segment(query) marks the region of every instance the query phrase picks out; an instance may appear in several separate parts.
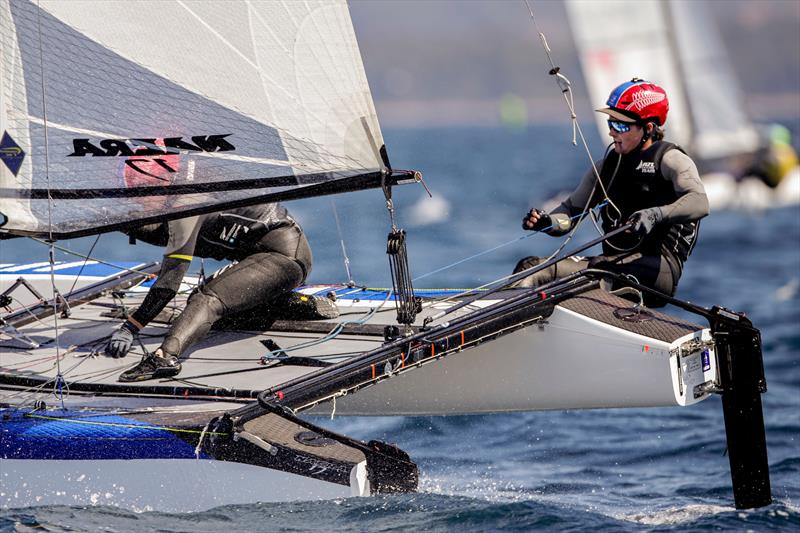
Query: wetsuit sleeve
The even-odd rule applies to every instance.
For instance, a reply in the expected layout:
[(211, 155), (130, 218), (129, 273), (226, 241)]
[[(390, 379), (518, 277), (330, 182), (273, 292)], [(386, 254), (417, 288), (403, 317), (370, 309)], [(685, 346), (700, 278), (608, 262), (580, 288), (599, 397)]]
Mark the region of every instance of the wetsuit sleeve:
[[(591, 167), (583, 176), (577, 188), (570, 194), (568, 198), (557, 207), (553, 211), (549, 213), (553, 221), (554, 227), (548, 233), (555, 236), (563, 235), (569, 232), (573, 225), (572, 217), (580, 215), (587, 206), (589, 200), (593, 193), (596, 180), (596, 175)], [(595, 167), (599, 169), (604, 161), (600, 160), (595, 162)]]
[(200, 227), (199, 217), (187, 218), (169, 222), (169, 239), (164, 257), (158, 277), (145, 298), (142, 304), (131, 316), (136, 327), (143, 327), (159, 314), (176, 295), (182, 280), (190, 265)]
[(672, 224), (699, 220), (709, 214), (709, 206), (707, 197), (696, 166), (690, 157), (678, 150), (669, 150), (663, 157), (660, 167), (662, 175), (667, 179), (671, 181), (678, 198), (675, 202), (660, 207), (662, 214), (662, 223)]

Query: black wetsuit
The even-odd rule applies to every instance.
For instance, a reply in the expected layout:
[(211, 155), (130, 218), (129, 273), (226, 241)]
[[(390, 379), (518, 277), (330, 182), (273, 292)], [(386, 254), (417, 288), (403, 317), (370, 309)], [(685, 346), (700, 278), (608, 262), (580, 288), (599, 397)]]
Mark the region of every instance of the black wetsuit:
[[(708, 202), (695, 165), (680, 148), (668, 142), (656, 142), (646, 149), (635, 151), (621, 156), (614, 151), (598, 163), (602, 182), (611, 201), (601, 209), (603, 231), (608, 232), (626, 221), (636, 211), (655, 207), (661, 210), (661, 222), (643, 237), (632, 233), (623, 233), (603, 244), (603, 255), (589, 258), (572, 257), (524, 279), (516, 286), (535, 287), (590, 267), (633, 276), (641, 283), (669, 295), (674, 295), (684, 265), (696, 242), (700, 219), (708, 214)], [(547, 233), (554, 235), (564, 235), (572, 228), (571, 217), (578, 215), (587, 207), (595, 207), (606, 199), (591, 169), (567, 200), (550, 213), (555, 227)], [(513, 272), (519, 272), (543, 262), (541, 258), (532, 256), (520, 260)], [(661, 303), (650, 298), (651, 305)]]
[(212, 276), (191, 296), (184, 310), (173, 324), (161, 347), (165, 355), (178, 356), (208, 332), (212, 325), (223, 316), (228, 317), (267, 303), (301, 284), (310, 272), (312, 264), (311, 251), (301, 228), (280, 204), (263, 204), (146, 226), (128, 233), (133, 237), (148, 243), (167, 247), (159, 276), (140, 307), (131, 315), (132, 321), (142, 326), (151, 321), (175, 296), (193, 256), (236, 261)]

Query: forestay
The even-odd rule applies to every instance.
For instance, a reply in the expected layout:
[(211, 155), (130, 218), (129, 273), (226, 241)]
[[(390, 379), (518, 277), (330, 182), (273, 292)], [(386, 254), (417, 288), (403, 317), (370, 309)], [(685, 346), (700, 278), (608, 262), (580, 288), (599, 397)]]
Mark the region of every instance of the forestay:
[(131, 221), (160, 220), (273, 197), (277, 193), (293, 192), (295, 197), (314, 194), (301, 192), (310, 185), (347, 183), (355, 177), (378, 176), (388, 166), (381, 154), (382, 137), (345, 0), (292, 2), (118, 1), (0, 0), (0, 70), (3, 79), (0, 94), (0, 222), (3, 233), (72, 236), (117, 228)]

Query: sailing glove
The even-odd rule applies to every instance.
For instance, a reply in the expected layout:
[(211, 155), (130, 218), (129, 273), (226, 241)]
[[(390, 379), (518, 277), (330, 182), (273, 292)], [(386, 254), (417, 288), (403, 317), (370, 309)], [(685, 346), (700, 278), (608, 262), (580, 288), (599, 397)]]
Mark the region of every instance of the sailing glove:
[(121, 327), (112, 335), (106, 347), (105, 352), (109, 357), (120, 358), (125, 357), (131, 347), (133, 341), (134, 335), (138, 330), (135, 326), (128, 321), (125, 321)]
[[(549, 228), (554, 224), (549, 214), (543, 212), (543, 211), (534, 208), (527, 213), (523, 219), (522, 223), (522, 227), (524, 230), (541, 231)], [(535, 222), (531, 222), (531, 217), (535, 215), (539, 217)]]
[(661, 222), (663, 216), (660, 207), (653, 207), (646, 209), (640, 210), (633, 213), (628, 220), (628, 222), (633, 224), (631, 231), (642, 236), (649, 234), (656, 225)]

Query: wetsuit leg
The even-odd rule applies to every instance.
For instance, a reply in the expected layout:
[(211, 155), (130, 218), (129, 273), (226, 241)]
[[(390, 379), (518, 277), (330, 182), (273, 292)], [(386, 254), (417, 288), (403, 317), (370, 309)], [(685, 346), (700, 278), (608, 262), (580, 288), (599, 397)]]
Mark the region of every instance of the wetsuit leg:
[(304, 272), (304, 280), (311, 271), (313, 259), (310, 247), (304, 234), (300, 227), (296, 225), (282, 227), (271, 231), (262, 237), (253, 247), (253, 252), (277, 252), (293, 259), (300, 264)]
[(590, 260), (590, 267), (632, 276), (640, 283), (666, 294), (673, 295), (678, 282), (673, 277), (672, 271), (666, 259), (662, 256), (646, 255), (636, 253), (631, 255), (611, 256), (599, 256)]
[[(610, 256), (599, 256), (588, 258), (582, 258), (575, 256), (566, 259), (544, 270), (527, 277), (515, 283), (514, 287), (533, 288), (567, 276), (588, 267), (632, 276), (640, 283), (669, 295), (673, 295), (677, 286), (677, 282), (667, 260), (660, 256), (643, 255), (639, 253)], [(516, 266), (514, 273), (520, 272), (544, 262), (542, 258), (533, 256), (522, 259)], [(665, 305), (665, 301), (645, 294), (645, 303), (653, 308)], [(604, 288), (619, 288), (615, 285), (609, 287), (604, 285)]]
[[(586, 258), (579, 256), (571, 256), (543, 270), (516, 282), (513, 286), (520, 288), (533, 288), (564, 277), (584, 269), (588, 267), (590, 258)], [(514, 273), (518, 273), (529, 268), (537, 266), (546, 260), (536, 256), (529, 256), (519, 261), (514, 269)]]
[(166, 354), (178, 356), (208, 332), (214, 323), (224, 316), (233, 315), (267, 302), (299, 285), (306, 275), (297, 260), (275, 252), (253, 254), (245, 258), (209, 281), (190, 300), (171, 328), (162, 345), (162, 349)]
[(257, 242), (252, 244), (254, 253), (243, 258), (237, 263), (227, 266), (209, 279), (189, 300), (183, 312), (175, 321), (162, 345), (162, 349), (166, 354), (178, 356), (209, 332), (214, 323), (224, 317), (231, 317), (260, 305), (266, 304), (303, 283), (311, 269), (312, 263), (311, 251), (304, 234), (298, 226), (292, 225), (279, 228), (269, 232)]

